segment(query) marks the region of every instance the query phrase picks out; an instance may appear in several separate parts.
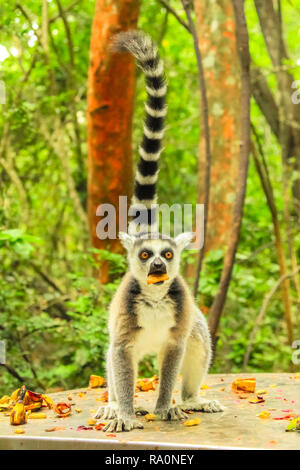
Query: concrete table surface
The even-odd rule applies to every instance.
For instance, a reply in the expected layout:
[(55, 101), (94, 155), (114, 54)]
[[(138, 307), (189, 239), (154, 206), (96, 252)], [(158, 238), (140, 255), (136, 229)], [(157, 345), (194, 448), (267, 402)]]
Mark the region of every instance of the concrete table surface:
[[(206, 380), (207, 388), (200, 392), (203, 397), (220, 400), (227, 409), (221, 413), (193, 413), (188, 418), (201, 418), (200, 425), (193, 427), (184, 426), (183, 422), (164, 422), (160, 421), (146, 422), (144, 417), (137, 418), (144, 424), (144, 429), (110, 435), (94, 429), (78, 431), (77, 428), (82, 425), (88, 427), (88, 421), (98, 407), (102, 404), (99, 400), (105, 389), (84, 389), (60, 392), (49, 394), (54, 401), (70, 403), (68, 396), (73, 396), (72, 414), (66, 418), (57, 418), (52, 410), (46, 410), (47, 418), (39, 420), (28, 419), (27, 424), (21, 426), (10, 426), (9, 417), (0, 412), (0, 449), (102, 449), (121, 450), (150, 449), (155, 450), (188, 449), (196, 450), (213, 449), (300, 449), (300, 432), (284, 432), (289, 421), (272, 419), (290, 414), (300, 415), (300, 379), (294, 374), (251, 374), (227, 374), (209, 375)], [(256, 391), (266, 389), (265, 403), (255, 404), (248, 403), (250, 398), (242, 399), (231, 390), (231, 384), (237, 377), (257, 377)], [(152, 412), (158, 391), (136, 392), (135, 399), (135, 406), (142, 406)], [(179, 403), (180, 377), (172, 399)], [(270, 410), (271, 415), (269, 419), (262, 419), (257, 416), (260, 412)], [(52, 432), (44, 432), (51, 427), (65, 427), (65, 429)], [(25, 433), (20, 435), (13, 433), (17, 427), (24, 429)], [(74, 408), (79, 408), (83, 411), (77, 414)], [(79, 392), (84, 392), (83, 397), (79, 396)]]

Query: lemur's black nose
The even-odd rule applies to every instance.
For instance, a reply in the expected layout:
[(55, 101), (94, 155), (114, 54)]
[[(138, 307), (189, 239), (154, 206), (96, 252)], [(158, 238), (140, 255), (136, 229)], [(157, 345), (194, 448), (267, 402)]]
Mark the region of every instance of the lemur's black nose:
[(162, 274), (166, 273), (166, 266), (164, 262), (158, 257), (156, 257), (151, 264), (149, 274), (158, 273), (162, 273)]

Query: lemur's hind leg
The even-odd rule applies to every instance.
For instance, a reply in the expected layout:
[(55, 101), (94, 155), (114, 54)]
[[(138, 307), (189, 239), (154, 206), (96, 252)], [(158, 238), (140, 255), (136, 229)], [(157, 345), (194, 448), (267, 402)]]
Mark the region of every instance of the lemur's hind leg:
[(185, 354), (182, 365), (182, 388), (181, 392), (182, 400), (181, 409), (188, 410), (210, 412), (216, 412), (223, 411), (224, 407), (216, 400), (211, 400), (200, 397), (200, 387), (209, 369), (211, 358), (211, 343), (206, 323), (204, 318), (200, 318), (197, 322), (190, 337), (187, 342)]

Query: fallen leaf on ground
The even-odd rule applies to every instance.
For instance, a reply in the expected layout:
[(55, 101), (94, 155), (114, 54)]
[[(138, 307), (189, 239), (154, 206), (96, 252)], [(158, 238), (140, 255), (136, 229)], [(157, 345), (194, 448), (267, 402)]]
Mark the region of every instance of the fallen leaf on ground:
[(106, 434), (107, 437), (116, 437), (116, 434), (115, 434), (109, 433), (111, 434)]
[(105, 383), (105, 378), (104, 378), (100, 376), (95, 375), (91, 375), (89, 381), (89, 387), (91, 388), (95, 388), (103, 386)]
[(237, 378), (232, 384), (232, 390), (236, 392), (237, 391), (241, 390), (250, 393), (248, 392), (252, 393), (255, 391), (256, 383), (256, 379), (254, 378), (249, 378), (245, 379), (241, 378)]
[(78, 427), (77, 426), (77, 431), (89, 430), (93, 430), (93, 427), (89, 427), (82, 425)]
[(268, 394), (268, 391), (266, 390), (260, 390), (255, 393), (259, 396), (266, 394)]
[(75, 412), (77, 413), (81, 413), (82, 412), (81, 408), (75, 408)]
[(191, 419), (184, 422), (184, 426), (195, 426), (199, 425), (201, 421), (200, 418), (194, 418), (196, 419)]

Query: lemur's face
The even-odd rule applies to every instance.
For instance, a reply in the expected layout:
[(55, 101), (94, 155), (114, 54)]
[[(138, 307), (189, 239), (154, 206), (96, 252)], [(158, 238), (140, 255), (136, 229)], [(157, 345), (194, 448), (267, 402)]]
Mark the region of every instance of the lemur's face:
[(147, 238), (132, 236), (121, 232), (119, 236), (128, 253), (128, 258), (130, 271), (139, 282), (144, 285), (148, 284), (151, 289), (164, 283), (168, 283), (178, 275), (180, 264), (180, 259), (182, 250), (191, 240), (193, 234), (182, 234), (174, 239), (168, 237), (156, 238)]

